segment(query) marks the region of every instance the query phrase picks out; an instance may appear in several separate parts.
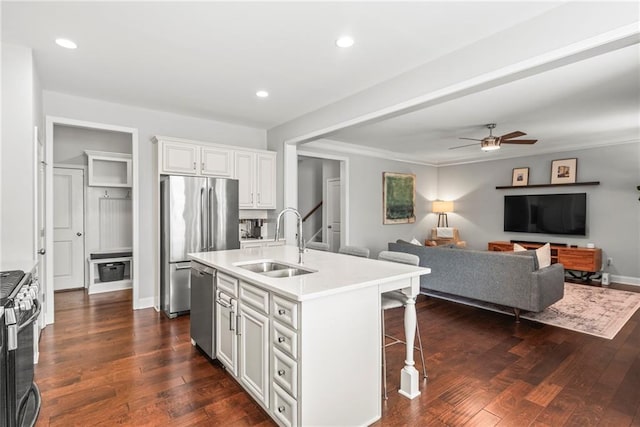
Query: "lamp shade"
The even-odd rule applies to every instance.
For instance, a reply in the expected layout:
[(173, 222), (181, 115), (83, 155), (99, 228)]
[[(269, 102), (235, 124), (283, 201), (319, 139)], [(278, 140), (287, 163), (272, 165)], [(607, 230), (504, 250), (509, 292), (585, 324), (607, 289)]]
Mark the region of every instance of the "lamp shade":
[(437, 200), (432, 202), (432, 212), (437, 213), (444, 213), (453, 212), (453, 201), (443, 201)]

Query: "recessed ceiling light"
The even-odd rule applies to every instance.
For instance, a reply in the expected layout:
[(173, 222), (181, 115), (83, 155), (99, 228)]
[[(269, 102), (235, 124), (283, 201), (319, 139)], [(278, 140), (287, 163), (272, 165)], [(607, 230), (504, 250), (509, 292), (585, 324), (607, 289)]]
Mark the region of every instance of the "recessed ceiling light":
[(351, 47), (354, 43), (354, 39), (349, 36), (340, 36), (336, 41), (336, 46), (343, 48)]
[(260, 90), (256, 92), (256, 96), (262, 98), (267, 98), (269, 95), (270, 94), (266, 91), (264, 90)]
[(69, 49), (76, 49), (77, 47), (76, 43), (68, 39), (60, 38), (59, 38), (54, 41), (60, 46)]

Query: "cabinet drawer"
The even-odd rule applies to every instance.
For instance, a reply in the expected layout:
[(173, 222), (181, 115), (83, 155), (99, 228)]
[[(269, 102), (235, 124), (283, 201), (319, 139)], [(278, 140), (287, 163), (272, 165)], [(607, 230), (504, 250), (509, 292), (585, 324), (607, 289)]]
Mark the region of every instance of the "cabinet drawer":
[(274, 295), (273, 300), (273, 310), (274, 318), (283, 323), (297, 330), (297, 314), (298, 308), (296, 303)]
[(240, 281), (240, 300), (244, 303), (246, 303), (266, 314), (270, 313), (269, 312), (269, 293), (262, 289), (246, 283)]
[(280, 387), (276, 384), (274, 384), (273, 403), (273, 407), (272, 411), (274, 415), (284, 426), (289, 427), (297, 426), (297, 402)]
[(563, 254), (558, 255), (558, 262), (562, 264), (565, 269), (574, 270), (593, 272), (600, 270), (600, 265), (596, 266), (593, 258), (589, 257), (579, 256), (572, 254)]
[(297, 359), (297, 333), (285, 326), (274, 320), (273, 325), (273, 330), (272, 334), (273, 344), (278, 348), (283, 351), (287, 354), (296, 359)]
[(275, 383), (282, 387), (282, 389), (289, 393), (292, 397), (297, 398), (297, 363), (275, 347), (273, 353), (273, 379)]
[(223, 291), (229, 295), (237, 298), (238, 294), (238, 279), (220, 272), (218, 272), (217, 275), (216, 285), (218, 290)]

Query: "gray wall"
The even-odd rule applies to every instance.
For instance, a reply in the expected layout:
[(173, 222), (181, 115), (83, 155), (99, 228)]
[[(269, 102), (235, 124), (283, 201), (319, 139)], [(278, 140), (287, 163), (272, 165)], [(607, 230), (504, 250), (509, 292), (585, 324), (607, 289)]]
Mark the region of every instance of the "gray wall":
[[(322, 190), (323, 186), (323, 163), (322, 159), (300, 156), (298, 159), (298, 209), (303, 217), (309, 213), (323, 198)], [(322, 227), (322, 210), (318, 209), (315, 213), (308, 218), (303, 224), (303, 235), (305, 240), (309, 240), (316, 231)]]
[[(631, 282), (637, 281), (640, 276), (640, 196), (636, 188), (640, 183), (640, 143), (625, 144), (559, 153), (445, 167), (439, 168), (439, 180), (438, 193), (440, 199), (455, 200), (455, 213), (449, 215), (449, 225), (459, 228), (463, 240), (468, 242), (469, 247), (476, 249), (486, 249), (487, 241), (519, 239), (519, 240), (559, 242), (584, 246), (588, 243), (593, 243), (603, 250), (603, 258), (612, 257), (614, 262), (609, 271), (614, 275), (631, 278)], [(505, 195), (518, 194), (544, 194), (562, 192), (572, 193), (587, 192), (587, 236), (581, 237), (523, 233), (508, 233), (503, 231), (503, 201)], [(601, 181), (599, 186), (558, 187), (526, 189), (496, 190), (496, 186), (510, 185), (513, 167), (530, 167), (529, 184), (549, 184), (552, 159), (578, 158), (577, 169), (577, 181)]]
[(132, 148), (131, 135), (127, 133), (82, 128), (60, 125), (54, 125), (54, 143), (53, 150), (54, 164), (87, 165), (87, 157), (83, 150), (89, 150), (132, 154)]

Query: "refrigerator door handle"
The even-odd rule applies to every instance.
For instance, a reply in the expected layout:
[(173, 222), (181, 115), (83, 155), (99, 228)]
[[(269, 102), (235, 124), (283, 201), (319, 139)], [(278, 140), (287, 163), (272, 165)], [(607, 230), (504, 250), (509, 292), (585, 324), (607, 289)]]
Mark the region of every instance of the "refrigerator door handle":
[(200, 237), (201, 243), (201, 251), (207, 251), (208, 249), (206, 230), (207, 221), (206, 210), (205, 193), (205, 189), (203, 186), (200, 190), (200, 219), (201, 225), (200, 223), (201, 229)]
[(209, 191), (208, 198), (209, 196), (208, 205), (208, 218), (207, 222), (208, 228), (208, 244), (209, 242), (208, 250), (211, 251), (215, 249), (213, 232), (214, 227), (212, 223), (213, 219), (213, 212), (214, 212), (212, 204), (214, 199), (212, 194), (213, 188), (209, 186)]

